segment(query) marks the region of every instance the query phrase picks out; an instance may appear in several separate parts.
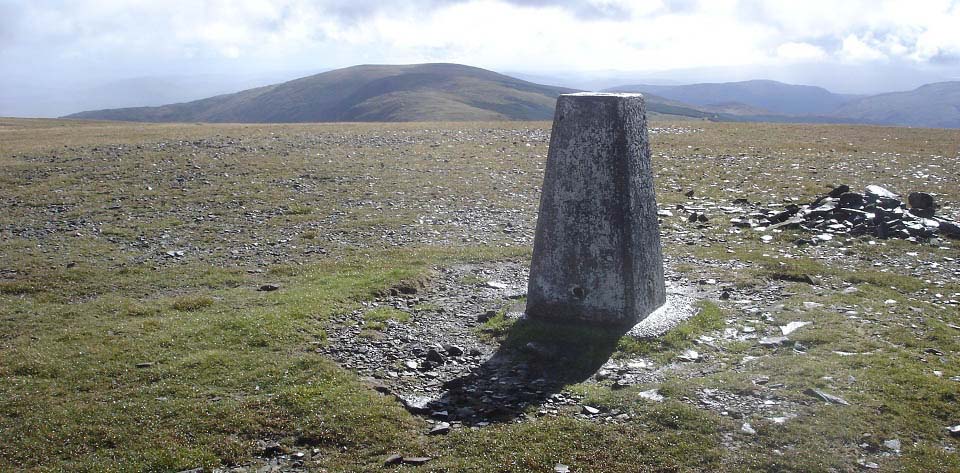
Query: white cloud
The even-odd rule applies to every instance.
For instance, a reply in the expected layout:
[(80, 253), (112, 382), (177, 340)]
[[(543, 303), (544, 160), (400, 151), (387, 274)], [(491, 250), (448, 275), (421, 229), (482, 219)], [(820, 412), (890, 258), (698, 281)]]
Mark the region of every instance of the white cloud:
[(777, 57), (790, 61), (804, 61), (819, 60), (827, 58), (827, 53), (823, 48), (804, 42), (788, 42), (782, 44), (777, 48), (776, 53)]
[(842, 47), (838, 55), (843, 59), (855, 63), (859, 62), (876, 61), (885, 59), (888, 57), (882, 52), (855, 35), (851, 34), (843, 39)]

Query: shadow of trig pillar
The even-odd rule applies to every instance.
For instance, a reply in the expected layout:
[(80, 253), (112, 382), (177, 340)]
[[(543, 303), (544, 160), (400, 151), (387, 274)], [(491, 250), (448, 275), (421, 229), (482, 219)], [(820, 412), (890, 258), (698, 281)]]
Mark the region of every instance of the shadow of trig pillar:
[(526, 313), (530, 318), (546, 320), (577, 320), (600, 325), (632, 325), (642, 320), (666, 301), (661, 246), (649, 147), (644, 100), (641, 94), (576, 93), (560, 95), (557, 102), (540, 204), (528, 290)]

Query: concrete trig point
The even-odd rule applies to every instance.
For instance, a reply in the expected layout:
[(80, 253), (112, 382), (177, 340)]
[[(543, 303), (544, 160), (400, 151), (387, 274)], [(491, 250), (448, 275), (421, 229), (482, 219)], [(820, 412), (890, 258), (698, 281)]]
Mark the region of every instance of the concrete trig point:
[(526, 313), (531, 318), (549, 320), (577, 320), (606, 325), (633, 325), (644, 319), (666, 301), (660, 237), (651, 166), (644, 100), (641, 94), (578, 93), (561, 95), (557, 102), (540, 204), (528, 290)]

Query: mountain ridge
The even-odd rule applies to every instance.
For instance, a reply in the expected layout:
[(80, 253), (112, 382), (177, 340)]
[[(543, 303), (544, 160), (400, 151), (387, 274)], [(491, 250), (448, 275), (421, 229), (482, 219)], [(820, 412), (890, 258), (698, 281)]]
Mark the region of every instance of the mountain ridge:
[(611, 92), (647, 92), (696, 106), (709, 107), (721, 103), (737, 103), (781, 115), (813, 115), (828, 114), (844, 103), (855, 98), (841, 94), (835, 94), (821, 87), (805, 85), (786, 84), (781, 82), (761, 79), (757, 80), (717, 83), (703, 83), (680, 85), (627, 85), (606, 89)]

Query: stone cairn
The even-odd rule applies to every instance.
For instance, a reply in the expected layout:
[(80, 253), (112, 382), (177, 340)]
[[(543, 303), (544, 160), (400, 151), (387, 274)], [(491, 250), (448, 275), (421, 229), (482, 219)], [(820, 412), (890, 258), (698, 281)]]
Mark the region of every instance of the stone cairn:
[(578, 321), (601, 325), (624, 326), (637, 324), (666, 301), (660, 237), (651, 166), (644, 100), (640, 94), (579, 93), (562, 95), (558, 98), (540, 203), (528, 289), (526, 312), (532, 319)]
[[(851, 192), (848, 185), (839, 185), (827, 194), (805, 205), (792, 204), (779, 211), (756, 209), (745, 215), (731, 219), (731, 225), (744, 228), (755, 228), (764, 227), (768, 230), (780, 228), (801, 229), (820, 234), (811, 241), (797, 241), (803, 243), (815, 243), (817, 239), (828, 240), (828, 235), (872, 236), (883, 239), (894, 238), (921, 241), (941, 236), (960, 239), (960, 225), (951, 220), (935, 216), (937, 206), (934, 197), (921, 191), (909, 194), (907, 202), (903, 202), (898, 195), (880, 186), (868, 185), (863, 193)], [(747, 200), (738, 200), (734, 204), (747, 204)], [(729, 208), (721, 207), (724, 212)]]

